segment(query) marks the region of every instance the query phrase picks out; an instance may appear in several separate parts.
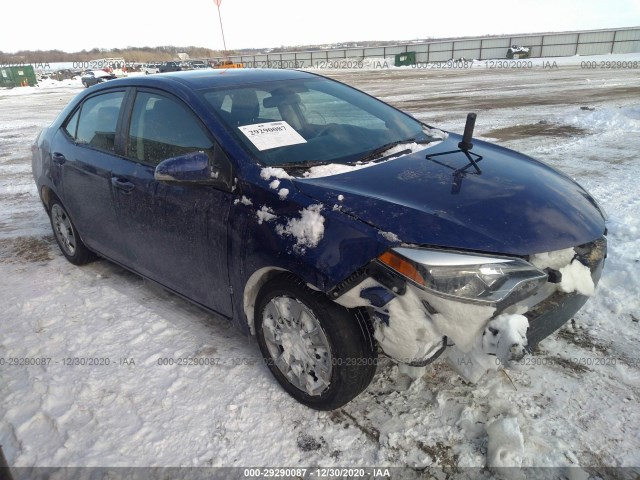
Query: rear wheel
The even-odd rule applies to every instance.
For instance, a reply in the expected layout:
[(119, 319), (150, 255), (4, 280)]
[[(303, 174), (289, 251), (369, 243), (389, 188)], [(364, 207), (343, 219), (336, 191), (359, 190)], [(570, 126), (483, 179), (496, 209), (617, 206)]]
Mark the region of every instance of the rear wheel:
[(377, 356), (373, 336), (365, 319), (357, 316), (329, 299), (320, 292), (312, 291), (293, 275), (285, 274), (277, 277), (263, 287), (257, 299), (255, 313), (255, 325), (258, 342), (264, 358), (271, 372), (286, 391), (298, 401), (316, 410), (332, 410), (343, 406), (363, 391), (370, 383), (375, 373)]
[(57, 199), (52, 202), (50, 209), (50, 218), (53, 231), (57, 242), (64, 256), (73, 264), (78, 265), (86, 264), (95, 259), (95, 255), (84, 245), (78, 234), (76, 229), (66, 211), (60, 202)]

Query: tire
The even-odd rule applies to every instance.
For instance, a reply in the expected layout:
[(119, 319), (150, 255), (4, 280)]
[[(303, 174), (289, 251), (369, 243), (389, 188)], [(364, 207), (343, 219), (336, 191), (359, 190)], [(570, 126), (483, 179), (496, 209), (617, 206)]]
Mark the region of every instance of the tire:
[[(263, 287), (258, 296), (255, 309), (255, 326), (258, 343), (268, 368), (283, 388), (293, 397), (304, 405), (317, 410), (334, 410), (346, 404), (362, 392), (372, 380), (377, 367), (377, 352), (370, 325), (366, 319), (351, 312), (328, 299), (323, 293), (311, 290), (292, 274), (282, 274), (274, 278)], [(303, 335), (316, 331), (313, 337)]]
[(94, 253), (89, 250), (82, 241), (70, 217), (59, 200), (54, 199), (51, 204), (49, 209), (49, 213), (52, 229), (57, 243), (63, 254), (70, 263), (77, 265), (82, 265), (91, 262), (96, 258)]

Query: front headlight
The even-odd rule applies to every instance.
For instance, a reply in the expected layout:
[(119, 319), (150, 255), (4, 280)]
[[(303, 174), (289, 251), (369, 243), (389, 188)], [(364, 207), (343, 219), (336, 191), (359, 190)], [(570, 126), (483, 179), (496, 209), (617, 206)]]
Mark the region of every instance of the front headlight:
[(547, 279), (547, 274), (524, 260), (516, 258), (489, 256), (476, 254), (454, 253), (446, 251), (399, 247), (386, 251), (377, 258), (380, 262), (422, 288), (441, 296), (455, 298), (463, 301), (494, 304), (500, 303), (503, 307), (514, 303), (534, 293)]

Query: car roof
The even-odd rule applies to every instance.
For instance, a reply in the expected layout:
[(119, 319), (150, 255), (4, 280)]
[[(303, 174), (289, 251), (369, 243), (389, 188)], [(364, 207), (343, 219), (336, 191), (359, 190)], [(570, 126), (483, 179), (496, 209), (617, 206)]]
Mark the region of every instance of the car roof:
[(229, 86), (236, 86), (264, 82), (316, 77), (314, 74), (297, 70), (279, 69), (259, 69), (231, 68), (229, 69), (208, 69), (187, 71), (156, 74), (152, 76), (135, 76), (119, 79), (109, 83), (112, 85), (160, 87), (178, 83), (192, 90), (197, 90)]

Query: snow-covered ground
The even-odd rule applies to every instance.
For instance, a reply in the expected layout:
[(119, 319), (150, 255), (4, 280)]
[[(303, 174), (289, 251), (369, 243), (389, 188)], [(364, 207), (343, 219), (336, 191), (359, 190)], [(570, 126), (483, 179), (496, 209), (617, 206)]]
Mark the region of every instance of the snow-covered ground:
[[(30, 143), (82, 87), (79, 82), (47, 83), (40, 87), (0, 90), (0, 387), (0, 442), (11, 466), (360, 466), (445, 467), (452, 475), (477, 475), (463, 468), (506, 465), (576, 467), (606, 476), (634, 475), (629, 471), (601, 472), (602, 467), (640, 467), (640, 355), (637, 342), (640, 332), (640, 204), (637, 181), (640, 170), (640, 68), (580, 68), (581, 60), (607, 61), (606, 56), (557, 63), (559, 68), (508, 68), (436, 69), (384, 68), (324, 72), (407, 110), (428, 123), (460, 132), (468, 111), (477, 112), (476, 134), (541, 159), (573, 176), (600, 201), (609, 214), (609, 256), (597, 293), (567, 326), (541, 343), (536, 355), (527, 357), (515, 368), (488, 374), (476, 385), (467, 384), (440, 360), (415, 382), (383, 358), (371, 386), (350, 404), (334, 412), (316, 412), (300, 405), (283, 392), (262, 363), (257, 345), (223, 322), (104, 260), (79, 268), (67, 263), (54, 243), (47, 218), (39, 202), (30, 174)], [(184, 357), (201, 359), (202, 365), (162, 365)], [(587, 478), (575, 469), (565, 474)], [(19, 365), (26, 358), (37, 365)], [(640, 61), (638, 54), (625, 59)]]

